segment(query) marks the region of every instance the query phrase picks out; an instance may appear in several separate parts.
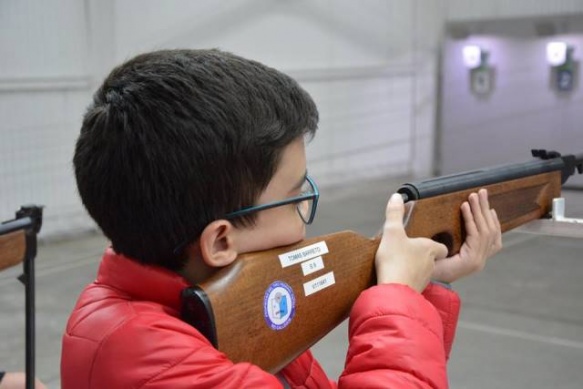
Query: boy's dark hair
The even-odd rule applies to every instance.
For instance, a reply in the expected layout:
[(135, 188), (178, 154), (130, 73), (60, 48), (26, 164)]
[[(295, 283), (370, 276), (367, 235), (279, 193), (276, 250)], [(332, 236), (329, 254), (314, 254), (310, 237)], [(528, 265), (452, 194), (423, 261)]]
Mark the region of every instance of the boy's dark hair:
[[(156, 264), (176, 271), (183, 266), (185, 258), (182, 252), (175, 253), (173, 249), (182, 243), (196, 240), (208, 223), (244, 206), (253, 205), (276, 171), (283, 149), (299, 137), (314, 134), (318, 120), (317, 109), (312, 99), (292, 78), (259, 63), (217, 50), (165, 50), (139, 55), (113, 70), (95, 94), (84, 118), (73, 161), (78, 189), (82, 200), (89, 213), (110, 240), (115, 251), (147, 264)], [(233, 222), (247, 225), (255, 220), (251, 216)]]

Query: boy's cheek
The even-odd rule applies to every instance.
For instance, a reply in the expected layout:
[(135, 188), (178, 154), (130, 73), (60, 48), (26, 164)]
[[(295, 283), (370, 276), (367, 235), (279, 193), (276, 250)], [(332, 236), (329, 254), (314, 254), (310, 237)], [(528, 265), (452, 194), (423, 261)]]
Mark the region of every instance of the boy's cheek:
[(263, 224), (263, 235), (266, 239), (265, 244), (266, 245), (265, 249), (292, 244), (300, 241), (305, 238), (306, 230), (305, 225), (294, 206), (294, 208), (285, 212), (283, 212), (278, 215), (272, 214), (273, 218), (270, 217), (270, 220)]

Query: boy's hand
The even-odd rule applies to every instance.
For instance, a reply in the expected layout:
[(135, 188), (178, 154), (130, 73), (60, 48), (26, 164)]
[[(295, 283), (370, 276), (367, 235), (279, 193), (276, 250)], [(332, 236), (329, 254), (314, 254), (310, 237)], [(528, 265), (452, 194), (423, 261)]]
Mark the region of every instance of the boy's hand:
[(440, 260), (436, 262), (432, 277), (435, 280), (449, 283), (468, 275), (483, 269), (487, 259), (495, 254), (502, 248), (501, 231), (501, 227), (496, 213), (494, 209), (490, 209), (488, 198), (488, 194), (485, 189), (481, 189), (478, 193), (472, 193), (467, 201), (462, 204), (461, 209), (464, 219), (467, 236), (458, 254), (444, 260)]
[(381, 241), (375, 257), (375, 263), (377, 279), (377, 284), (394, 283), (405, 284), (420, 292), (426, 287), (431, 278), (436, 259), (444, 259), (447, 254), (446, 246), (425, 238), (408, 238), (403, 227), (404, 205), (401, 195), (393, 194), (388, 202), (386, 210), (386, 219), (383, 229)]
[[(24, 372), (6, 372), (4, 377), (0, 383), (0, 389), (25, 389), (26, 377)], [(36, 389), (47, 389), (45, 385), (37, 378), (35, 378), (35, 382), (34, 387)]]

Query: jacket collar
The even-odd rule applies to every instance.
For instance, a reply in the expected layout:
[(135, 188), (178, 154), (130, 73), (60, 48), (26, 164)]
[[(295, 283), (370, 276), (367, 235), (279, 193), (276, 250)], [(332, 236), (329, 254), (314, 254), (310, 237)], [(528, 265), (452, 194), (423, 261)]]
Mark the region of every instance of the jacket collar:
[(111, 247), (105, 250), (102, 261), (100, 265), (96, 282), (98, 284), (103, 284), (112, 287), (128, 294), (134, 300), (140, 300), (156, 302), (179, 311), (181, 302), (180, 296), (183, 289), (189, 286), (186, 280), (176, 273), (160, 267), (143, 265), (136, 261), (117, 253)]

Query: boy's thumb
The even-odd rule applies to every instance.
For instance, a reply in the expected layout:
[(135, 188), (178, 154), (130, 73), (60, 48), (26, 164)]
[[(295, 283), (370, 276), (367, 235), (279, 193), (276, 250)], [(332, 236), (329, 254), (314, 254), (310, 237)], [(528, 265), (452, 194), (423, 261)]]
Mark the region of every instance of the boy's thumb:
[(394, 223), (402, 226), (405, 209), (403, 199), (400, 193), (394, 193), (390, 198), (387, 205), (386, 212), (386, 221), (392, 224)]

